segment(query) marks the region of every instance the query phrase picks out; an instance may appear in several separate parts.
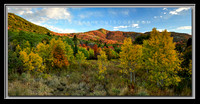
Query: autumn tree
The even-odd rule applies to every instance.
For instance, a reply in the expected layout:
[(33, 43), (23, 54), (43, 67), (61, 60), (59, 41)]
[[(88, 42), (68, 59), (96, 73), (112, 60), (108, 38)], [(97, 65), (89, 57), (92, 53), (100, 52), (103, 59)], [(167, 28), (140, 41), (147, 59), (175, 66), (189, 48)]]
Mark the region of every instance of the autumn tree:
[(108, 69), (106, 69), (107, 63), (107, 57), (106, 53), (102, 50), (100, 50), (100, 55), (97, 56), (98, 60), (98, 65), (99, 73), (98, 71), (99, 77), (97, 77), (101, 80), (103, 80), (105, 76), (105, 74), (107, 74), (106, 70)]
[(52, 66), (55, 67), (59, 68), (66, 67), (69, 65), (69, 64), (66, 53), (66, 48), (65, 44), (61, 39), (60, 37), (58, 40), (55, 40), (54, 38), (50, 41), (50, 45), (51, 49), (50, 48), (51, 54), (50, 59), (52, 62)]
[(26, 54), (28, 53), (23, 50), (19, 52), (20, 56), (19, 58), (21, 58), (19, 59), (23, 61), (24, 70), (27, 71), (27, 70), (35, 72), (35, 71), (38, 72), (43, 72), (44, 71), (44, 67), (42, 63), (43, 63), (42, 59), (37, 53), (33, 53), (31, 50), (30, 54)]
[(170, 36), (170, 33), (167, 32), (167, 30), (165, 30), (161, 33), (154, 28), (153, 28), (150, 34), (150, 39), (148, 40), (144, 40), (143, 43), (143, 54), (144, 66), (146, 70), (147, 74), (148, 73), (146, 78), (148, 82), (148, 86), (152, 88), (156, 88), (161, 87), (159, 88), (167, 87), (171, 85), (177, 85), (181, 80), (179, 76), (177, 75), (177, 71), (181, 68), (180, 65), (181, 61), (179, 60), (177, 52), (175, 49), (175, 43), (173, 43), (173, 37)]
[(106, 53), (107, 57), (108, 55), (108, 60), (113, 59), (117, 57), (117, 53), (113, 50), (110, 48), (104, 47), (103, 49)]
[(123, 67), (124, 68), (120, 71), (123, 73), (128, 74), (126, 75), (130, 74), (130, 81), (132, 85), (132, 78), (134, 81), (134, 85), (136, 82), (135, 77), (137, 71), (139, 71), (137, 70), (141, 68), (142, 58), (141, 60), (142, 54), (142, 46), (140, 45), (133, 45), (132, 42), (131, 38), (126, 38), (124, 41), (123, 46), (122, 44), (121, 50), (122, 50), (119, 55), (120, 57), (121, 64)]
[(94, 53), (96, 59), (97, 57), (98, 46), (96, 44), (92, 47), (94, 49)]

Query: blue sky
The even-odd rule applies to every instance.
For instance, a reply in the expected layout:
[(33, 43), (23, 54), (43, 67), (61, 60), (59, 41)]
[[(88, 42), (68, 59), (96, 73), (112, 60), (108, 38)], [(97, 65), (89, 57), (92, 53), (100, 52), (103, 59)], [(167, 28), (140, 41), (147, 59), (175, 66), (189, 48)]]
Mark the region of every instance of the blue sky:
[(92, 30), (96, 30), (102, 28), (112, 31), (125, 31), (144, 32), (151, 31), (154, 27), (161, 31), (165, 29), (171, 31), (183, 33), (187, 33), (191, 34), (192, 19), (191, 8), (185, 7), (179, 7), (175, 8), (170, 7), (164, 8), (159, 7), (149, 8), (137, 8), (131, 7), (127, 8), (123, 7), (117, 7), (113, 8), (109, 7), (108, 8), (104, 7), (98, 7), (100, 8), (94, 7), (89, 8), (87, 7), (79, 8), (49, 7), (42, 8), (32, 7), (8, 7), (8, 12), (14, 13), (26, 19), (31, 22), (35, 23), (35, 24), (43, 26), (55, 32), (64, 33), (80, 32), (84, 32)]

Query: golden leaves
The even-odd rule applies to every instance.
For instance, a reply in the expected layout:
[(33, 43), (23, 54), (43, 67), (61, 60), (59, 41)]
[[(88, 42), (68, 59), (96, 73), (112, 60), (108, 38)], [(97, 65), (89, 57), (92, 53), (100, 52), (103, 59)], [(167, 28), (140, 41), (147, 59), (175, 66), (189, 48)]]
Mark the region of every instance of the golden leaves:
[[(150, 39), (143, 42), (143, 57), (145, 57), (144, 64), (150, 71), (149, 75), (150, 74), (151, 76), (149, 77), (151, 81), (156, 79), (159, 78), (161, 79), (158, 81), (160, 81), (164, 79), (166, 80), (163, 84), (167, 86), (171, 84), (175, 84), (179, 82), (180, 82), (180, 78), (177, 76), (175, 75), (177, 74), (176, 70), (180, 69), (180, 61), (177, 55), (178, 55), (175, 49), (175, 43), (173, 43), (173, 39), (170, 35), (166, 30), (160, 33), (154, 28), (151, 33), (150, 35)], [(159, 83), (161, 82), (157, 82)]]
[(99, 75), (99, 79), (101, 80), (104, 79), (104, 75), (108, 73), (105, 71), (107, 71), (106, 67), (107, 63), (107, 56), (105, 52), (106, 51), (100, 50), (100, 55), (97, 56), (98, 60), (98, 65), (99, 73), (98, 71)]

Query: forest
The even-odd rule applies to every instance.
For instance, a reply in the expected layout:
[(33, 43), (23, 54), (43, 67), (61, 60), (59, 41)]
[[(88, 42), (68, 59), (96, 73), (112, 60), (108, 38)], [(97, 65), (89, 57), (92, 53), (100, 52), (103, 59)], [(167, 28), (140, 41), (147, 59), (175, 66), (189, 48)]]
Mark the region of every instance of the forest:
[(139, 36), (134, 39), (131, 37), (127, 37), (123, 40), (123, 44), (111, 44), (96, 40), (95, 41), (78, 39), (76, 34), (72, 37), (51, 35), (48, 31), (44, 33), (43, 32), (15, 31), (8, 30), (8, 95), (11, 96), (192, 96), (192, 37), (185, 41), (173, 42), (173, 37), (171, 37), (171, 33), (166, 30), (160, 32), (155, 28), (147, 35), (143, 35)]

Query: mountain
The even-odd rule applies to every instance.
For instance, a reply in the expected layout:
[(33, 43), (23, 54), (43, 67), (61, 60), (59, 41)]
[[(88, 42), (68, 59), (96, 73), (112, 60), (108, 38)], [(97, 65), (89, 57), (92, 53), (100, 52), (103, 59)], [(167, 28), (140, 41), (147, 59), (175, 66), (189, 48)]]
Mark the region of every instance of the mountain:
[[(186, 41), (190, 38), (192, 38), (192, 35), (187, 34), (185, 33), (171, 32), (170, 31), (172, 38), (173, 36), (173, 41), (175, 42), (182, 41)], [(150, 34), (150, 32), (146, 32), (143, 34)]]
[(51, 31), (44, 27), (36, 25), (24, 19), (23, 18), (12, 13), (8, 13), (8, 28), (10, 31), (14, 31), (19, 32), (20, 30), (25, 31), (37, 33), (42, 34), (46, 34), (51, 32)]
[[(134, 41), (136, 37), (143, 35), (147, 35), (151, 33), (149, 32), (142, 33), (136, 32), (131, 32), (115, 31), (111, 31), (101, 28), (99, 29), (86, 32), (74, 33), (59, 33), (51, 31), (44, 27), (36, 25), (24, 19), (23, 18), (12, 13), (8, 13), (8, 29), (11, 31), (21, 31), (19, 30), (25, 31), (37, 33), (42, 34), (48, 34), (61, 36), (65, 36), (72, 37), (75, 35), (78, 36), (76, 37), (83, 40), (87, 40), (98, 41), (103, 43), (114, 44), (122, 44), (124, 39), (127, 37), (131, 37), (133, 40)], [(191, 37), (192, 37), (191, 35), (184, 33), (171, 32), (171, 36), (174, 37), (174, 42), (177, 42), (183, 40), (183, 41), (187, 40)]]

